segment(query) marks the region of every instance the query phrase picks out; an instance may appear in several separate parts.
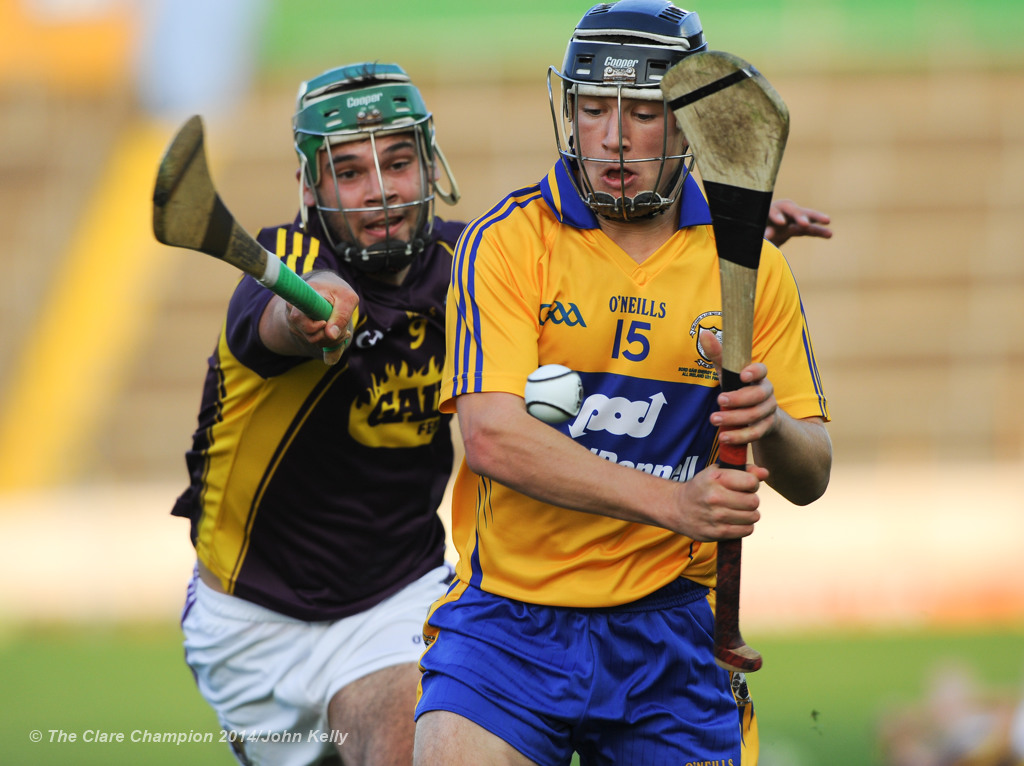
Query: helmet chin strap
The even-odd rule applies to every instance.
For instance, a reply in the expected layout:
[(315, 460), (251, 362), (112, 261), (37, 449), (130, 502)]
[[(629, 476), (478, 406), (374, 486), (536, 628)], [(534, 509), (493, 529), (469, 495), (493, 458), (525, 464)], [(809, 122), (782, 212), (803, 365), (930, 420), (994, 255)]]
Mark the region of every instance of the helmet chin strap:
[(632, 198), (626, 197), (617, 198), (602, 192), (590, 193), (586, 200), (586, 204), (598, 215), (609, 220), (624, 222), (629, 222), (649, 219), (663, 213), (671, 206), (672, 202), (654, 192), (643, 192)]
[(609, 220), (624, 222), (647, 220), (664, 213), (674, 204), (676, 197), (671, 191), (680, 183), (684, 162), (679, 165), (663, 187), (668, 190), (669, 197), (664, 197), (661, 193), (654, 191), (644, 191), (631, 198), (624, 196), (617, 198), (610, 194), (591, 190), (584, 201), (596, 214)]
[(422, 239), (418, 238), (404, 245), (395, 239), (365, 247), (353, 244), (346, 244), (338, 249), (338, 253), (345, 262), (365, 273), (396, 273), (410, 265), (418, 254), (424, 250), (426, 242)]

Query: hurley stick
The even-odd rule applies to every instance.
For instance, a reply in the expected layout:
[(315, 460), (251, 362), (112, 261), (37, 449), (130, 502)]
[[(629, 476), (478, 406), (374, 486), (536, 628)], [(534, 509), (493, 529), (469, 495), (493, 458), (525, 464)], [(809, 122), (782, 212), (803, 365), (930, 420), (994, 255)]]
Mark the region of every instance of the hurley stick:
[(218, 195), (209, 173), (204, 150), (204, 134), (202, 120), (197, 114), (183, 124), (167, 149), (160, 163), (153, 195), (153, 228), (156, 239), (163, 244), (195, 250), (225, 261), (250, 275), (311, 318), (319, 320), (330, 319), (332, 305), (304, 281), (275, 255), (264, 248), (239, 225)]
[[(664, 75), (661, 89), (692, 148), (708, 200), (719, 257), (722, 301), (723, 351), (722, 389), (728, 391), (741, 387), (739, 373), (751, 360), (757, 270), (775, 181), (788, 135), (789, 119), (787, 107), (766, 79), (746, 61), (725, 52), (707, 51), (684, 58)], [(762, 666), (762, 655), (745, 643), (739, 629), (739, 603), (742, 542), (738, 539), (718, 542), (715, 650), (716, 663), (730, 671), (753, 672)], [(747, 462), (746, 446), (719, 445), (719, 465), (743, 471)]]

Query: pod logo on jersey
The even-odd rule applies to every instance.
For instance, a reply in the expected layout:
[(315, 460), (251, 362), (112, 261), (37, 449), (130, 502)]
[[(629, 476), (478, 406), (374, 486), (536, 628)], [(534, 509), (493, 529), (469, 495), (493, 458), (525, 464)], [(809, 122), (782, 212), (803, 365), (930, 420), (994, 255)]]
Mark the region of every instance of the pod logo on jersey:
[(587, 327), (586, 323), (583, 318), (579, 309), (574, 303), (569, 303), (567, 307), (557, 300), (553, 303), (549, 304), (541, 304), (538, 317), (540, 326), (550, 321), (554, 324), (564, 324), (570, 327), (577, 326)]
[(373, 384), (364, 398), (353, 403), (349, 416), (349, 433), (354, 440), (368, 447), (403, 448), (422, 446), (431, 442), (441, 423), (441, 418), (437, 411), (439, 397), (442, 366), (432, 358), (426, 368), (412, 371), (404, 361), (400, 367), (386, 365), (383, 379), (373, 378)]
[(623, 397), (608, 397), (602, 394), (593, 394), (587, 397), (582, 406), (579, 414), (569, 428), (570, 435), (577, 438), (587, 432), (605, 431), (615, 435), (628, 435), (635, 438), (645, 438), (651, 433), (663, 408), (667, 402), (666, 397), (660, 392), (653, 395), (647, 400), (635, 402)]

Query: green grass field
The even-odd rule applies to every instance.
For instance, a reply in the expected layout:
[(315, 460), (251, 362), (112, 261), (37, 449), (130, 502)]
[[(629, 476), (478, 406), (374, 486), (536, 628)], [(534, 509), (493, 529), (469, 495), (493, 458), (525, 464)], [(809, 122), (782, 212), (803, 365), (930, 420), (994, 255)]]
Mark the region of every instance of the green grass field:
[[(472, 2), (468, 0), (393, 0), (385, 5), (322, 2), (318, 0), (270, 0), (260, 50), (260, 63), (266, 72), (319, 70), (345, 61), (390, 60), (401, 62), (418, 78), (439, 78), (454, 82), (500, 77), (540, 82), (547, 64), (559, 65), (569, 33), (593, 0), (517, 0), (516, 4)], [(1024, 28), (1024, 4), (989, 0), (933, 0), (927, 3), (914, 0), (693, 0), (676, 5), (698, 12), (711, 47), (732, 51), (771, 69), (815, 73), (830, 70), (927, 69), (934, 66), (1018, 66), (1022, 61), (1020, 35)]]
[[(198, 694), (183, 660), (176, 626), (26, 627), (8, 634), (0, 645), (0, 687), (4, 691), (0, 722), (0, 762), (7, 764), (100, 766), (181, 764), (230, 766), (234, 761), (219, 736), (216, 720)], [(1017, 694), (1024, 686), (1024, 625), (996, 629), (835, 633), (795, 636), (746, 636), (765, 655), (765, 667), (750, 679), (760, 722), (763, 766), (878, 766), (875, 727), (888, 708), (918, 700), (936, 664), (954, 660), (971, 667), (990, 688)], [(210, 742), (131, 742), (133, 738), (158, 735), (210, 738)], [(120, 734), (124, 743), (94, 741)], [(35, 731), (43, 741), (31, 741)]]

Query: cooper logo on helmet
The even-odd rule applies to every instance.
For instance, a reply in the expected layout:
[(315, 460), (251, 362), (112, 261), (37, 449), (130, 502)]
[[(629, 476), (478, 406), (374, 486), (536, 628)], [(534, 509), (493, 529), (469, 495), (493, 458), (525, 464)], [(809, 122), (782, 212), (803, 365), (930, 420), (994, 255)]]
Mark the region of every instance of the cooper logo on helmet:
[(351, 107), (364, 106), (378, 102), (383, 98), (383, 93), (378, 92), (356, 97), (348, 97), (346, 106)]

